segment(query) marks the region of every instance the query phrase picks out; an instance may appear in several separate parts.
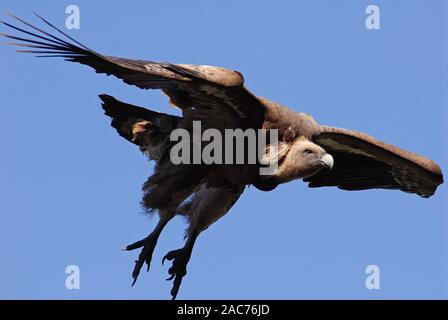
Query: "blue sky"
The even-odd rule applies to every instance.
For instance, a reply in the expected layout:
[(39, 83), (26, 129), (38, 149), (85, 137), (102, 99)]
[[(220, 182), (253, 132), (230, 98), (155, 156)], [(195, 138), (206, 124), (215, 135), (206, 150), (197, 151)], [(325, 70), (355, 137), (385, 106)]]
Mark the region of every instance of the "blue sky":
[[(89, 47), (110, 55), (170, 62), (218, 65), (241, 71), (250, 90), (259, 95), (313, 115), (318, 122), (367, 132), (385, 141), (436, 160), (445, 172), (448, 164), (447, 151), (447, 8), (443, 1), (404, 0), (388, 1), (228, 1), (219, 3), (207, 1), (170, 1), (156, 4), (148, 1), (131, 1), (124, 4), (102, 1), (40, 1), (36, 3), (2, 0), (1, 10), (38, 22), (30, 12), (36, 11), (60, 27), (64, 27), (66, 5), (77, 4), (81, 11), (81, 29), (67, 32)], [(97, 75), (87, 67), (50, 59), (38, 59), (14, 53), (14, 48), (1, 46), (0, 165), (1, 222), (0, 227), (0, 298), (53, 299), (168, 299), (172, 283), (166, 281), (168, 266), (160, 263), (164, 253), (182, 246), (185, 222), (177, 217), (164, 231), (154, 254), (151, 272), (143, 272), (136, 285), (131, 289), (131, 272), (138, 252), (121, 252), (122, 247), (146, 236), (156, 224), (140, 210), (141, 185), (153, 169), (137, 148), (117, 135), (102, 112), (97, 94), (108, 93), (126, 102), (176, 114), (160, 92), (139, 90), (113, 78)], [(201, 235), (197, 242), (178, 299), (311, 299), (448, 298), (448, 248), (447, 187), (443, 184), (433, 198), (425, 199), (395, 191), (347, 192), (329, 188), (310, 190), (299, 180), (266, 193), (249, 188), (230, 212)], [(366, 290), (364, 269), (371, 264), (381, 267), (381, 290)], [(364, 9), (371, 4), (379, 6), (381, 13), (381, 30), (366, 30)], [(80, 290), (67, 290), (65, 268), (73, 264), (80, 267)]]

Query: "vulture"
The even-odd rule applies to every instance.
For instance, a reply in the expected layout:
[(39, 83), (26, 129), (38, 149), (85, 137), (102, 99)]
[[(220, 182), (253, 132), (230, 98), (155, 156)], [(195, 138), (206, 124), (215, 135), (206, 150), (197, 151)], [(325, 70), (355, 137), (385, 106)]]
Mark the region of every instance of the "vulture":
[[(144, 183), (142, 205), (148, 213), (157, 212), (159, 219), (155, 229), (143, 239), (127, 246), (125, 250), (141, 249), (132, 273), (133, 285), (145, 263), (149, 269), (154, 249), (162, 230), (173, 217), (180, 215), (188, 218), (185, 244), (182, 248), (168, 252), (161, 262), (171, 261), (172, 265), (168, 271), (173, 284), (171, 292), (172, 299), (176, 298), (197, 238), (201, 232), (226, 214), (239, 198), (247, 186), (251, 185), (263, 191), (273, 190), (280, 184), (301, 178), (310, 188), (323, 187), (336, 187), (343, 190), (390, 189), (416, 194), (424, 198), (431, 197), (443, 180), (443, 174), (439, 166), (431, 160), (380, 141), (365, 133), (334, 127), (319, 125), (309, 114), (296, 112), (280, 104), (252, 94), (246, 87), (241, 73), (220, 67), (136, 60), (103, 55), (86, 47), (37, 14), (43, 24), (55, 31), (55, 35), (12, 15), (20, 26), (1, 21), (5, 25), (19, 34), (1, 34), (15, 42), (9, 44), (27, 48), (18, 52), (32, 53), (40, 57), (57, 57), (89, 66), (99, 73), (115, 76), (127, 84), (143, 89), (158, 89), (168, 96), (170, 103), (181, 110), (181, 117), (157, 112), (122, 102), (109, 95), (99, 95), (105, 114), (111, 118), (111, 125), (123, 138), (136, 145), (150, 159), (155, 161), (156, 165), (153, 173)], [(267, 139), (261, 151), (263, 161), (258, 160), (254, 163), (204, 163), (176, 163), (172, 161), (171, 152), (177, 143), (170, 135), (179, 128), (191, 133), (195, 122), (200, 122), (202, 131), (213, 129), (220, 133), (230, 129), (276, 132), (276, 137)], [(278, 166), (268, 174), (261, 174), (260, 169), (274, 158)], [(243, 154), (259, 140), (244, 143)]]

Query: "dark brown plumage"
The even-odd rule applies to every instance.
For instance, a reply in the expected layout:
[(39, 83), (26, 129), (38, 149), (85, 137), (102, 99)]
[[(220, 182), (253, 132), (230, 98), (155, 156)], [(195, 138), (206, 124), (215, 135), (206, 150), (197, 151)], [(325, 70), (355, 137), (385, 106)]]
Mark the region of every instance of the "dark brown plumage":
[[(58, 57), (90, 66), (97, 72), (115, 76), (127, 83), (143, 89), (160, 89), (170, 98), (170, 103), (180, 108), (182, 112), (181, 117), (156, 112), (121, 102), (108, 95), (100, 95), (105, 114), (113, 119), (111, 124), (122, 137), (135, 144), (151, 159), (157, 161), (155, 171), (144, 184), (143, 206), (149, 211), (157, 209), (160, 219), (156, 228), (149, 236), (126, 247), (126, 251), (142, 248), (132, 275), (135, 282), (144, 263), (149, 268), (153, 251), (162, 229), (176, 215), (184, 215), (190, 219), (186, 243), (183, 248), (169, 252), (163, 259), (173, 261), (169, 273), (173, 281), (172, 298), (176, 297), (197, 236), (229, 210), (238, 199), (246, 186), (251, 184), (262, 190), (272, 190), (279, 184), (298, 179), (304, 179), (311, 187), (334, 186), (346, 190), (360, 190), (376, 188), (395, 189), (429, 198), (443, 181), (442, 171), (433, 161), (379, 141), (363, 133), (318, 125), (310, 115), (295, 112), (274, 102), (255, 96), (245, 88), (243, 76), (239, 72), (217, 67), (162, 63), (105, 56), (93, 51), (71, 38), (42, 18), (44, 22), (67, 38), (63, 40), (14, 16), (12, 17), (29, 27), (31, 32), (2, 21), (6, 26), (32, 37), (32, 39), (3, 34), (7, 38), (22, 41), (12, 44), (32, 48), (21, 52), (33, 53), (43, 57)], [(192, 122), (201, 120), (202, 130), (212, 128), (222, 132), (226, 129), (255, 129), (278, 130), (279, 146), (274, 155), (278, 158), (279, 167), (272, 175), (264, 176), (259, 174), (260, 164), (184, 164), (173, 165), (169, 155), (174, 143), (168, 138), (174, 129), (183, 128), (192, 131)], [(266, 148), (266, 156), (273, 156)]]

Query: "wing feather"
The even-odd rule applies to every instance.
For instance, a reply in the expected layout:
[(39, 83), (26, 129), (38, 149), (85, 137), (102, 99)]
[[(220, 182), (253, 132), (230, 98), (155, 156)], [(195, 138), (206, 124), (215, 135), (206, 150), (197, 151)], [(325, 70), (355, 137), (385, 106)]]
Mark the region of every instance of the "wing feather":
[(219, 67), (182, 64), (162, 63), (145, 60), (135, 60), (103, 55), (90, 49), (74, 39), (43, 18), (36, 14), (44, 23), (67, 39), (62, 39), (43, 30), (13, 15), (10, 16), (30, 28), (35, 32), (29, 31), (6, 22), (0, 21), (8, 27), (32, 37), (31, 39), (5, 34), (0, 35), (20, 42), (11, 44), (33, 48), (29, 50), (18, 50), (19, 52), (35, 54), (39, 57), (61, 57), (68, 61), (77, 62), (94, 68), (96, 72), (114, 76), (122, 80), (126, 83), (144, 89), (160, 89), (170, 97), (170, 102), (181, 108), (187, 121), (204, 120), (204, 115), (208, 117), (202, 127), (229, 128), (261, 128), (264, 118), (265, 107), (262, 102), (245, 88), (243, 76), (239, 72)]
[(377, 188), (386, 189), (397, 189), (411, 193), (415, 193), (423, 197), (429, 197), (433, 195), (439, 185), (443, 183), (443, 175), (441, 169), (434, 161), (380, 141), (366, 134), (345, 129), (322, 126), (312, 137), (313, 141), (321, 146), (335, 158), (335, 164), (332, 171), (323, 171), (303, 180), (309, 183), (309, 187), (336, 186), (341, 189), (348, 190), (360, 190)]

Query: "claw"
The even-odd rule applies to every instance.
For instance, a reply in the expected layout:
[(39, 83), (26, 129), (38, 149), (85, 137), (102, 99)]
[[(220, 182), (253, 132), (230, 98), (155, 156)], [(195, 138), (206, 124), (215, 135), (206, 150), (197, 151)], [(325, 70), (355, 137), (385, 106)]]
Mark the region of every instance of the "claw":
[(173, 272), (173, 275), (172, 273), (170, 277), (166, 279), (166, 281), (170, 281), (174, 279), (175, 275)]
[(133, 281), (132, 282), (131, 287), (134, 286), (136, 282), (142, 268), (145, 263), (147, 264), (147, 271), (149, 271), (153, 253), (159, 237), (162, 230), (167, 223), (174, 215), (166, 217), (161, 217), (155, 229), (148, 236), (143, 239), (126, 246), (123, 250), (126, 251), (130, 251), (138, 248), (142, 248), (137, 260), (135, 261), (135, 265), (132, 274)]
[(169, 269), (168, 272), (170, 276), (166, 280), (168, 281), (173, 280), (173, 286), (171, 291), (172, 299), (176, 299), (182, 279), (186, 274), (186, 267), (188, 263), (190, 257), (191, 251), (183, 249), (174, 250), (169, 252), (164, 256), (162, 260), (162, 264), (164, 263), (165, 259), (169, 260), (173, 260), (172, 265)]
[(182, 277), (177, 278), (177, 276), (175, 280), (174, 279), (173, 287), (170, 293), (171, 293), (172, 297), (172, 300), (175, 300), (177, 296), (181, 283), (183, 275)]
[(128, 245), (124, 248), (125, 251), (129, 251), (145, 246), (150, 240), (147, 238), (144, 239), (140, 240), (132, 244)]
[(132, 278), (134, 279), (132, 284), (131, 287), (134, 286), (134, 285), (136, 282), (140, 272), (140, 270), (143, 264), (140, 260), (136, 260), (134, 269), (132, 273)]
[(169, 252), (163, 257), (162, 261), (162, 265), (164, 264), (165, 260), (169, 260), (170, 261), (176, 258), (177, 254), (178, 256), (182, 250), (183, 249), (177, 249), (179, 250), (174, 250)]
[(168, 281), (173, 280), (176, 275), (176, 271), (174, 265), (168, 270), (168, 272), (170, 275), (170, 277), (166, 279)]
[(149, 236), (145, 238), (132, 244), (127, 246), (125, 249), (127, 251), (133, 250), (138, 248), (143, 247), (141, 251), (137, 260), (135, 260), (135, 265), (132, 274), (133, 281), (131, 286), (134, 286), (140, 273), (141, 269), (146, 262), (147, 266), (147, 271), (149, 271), (153, 253), (157, 240), (156, 238)]
[(172, 251), (171, 251), (166, 254), (163, 258), (162, 261), (162, 265), (164, 265), (165, 260), (169, 260), (170, 261), (174, 259), (175, 258), (175, 254), (174, 252), (178, 251), (176, 250)]

